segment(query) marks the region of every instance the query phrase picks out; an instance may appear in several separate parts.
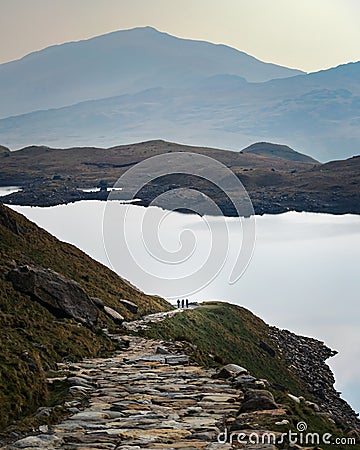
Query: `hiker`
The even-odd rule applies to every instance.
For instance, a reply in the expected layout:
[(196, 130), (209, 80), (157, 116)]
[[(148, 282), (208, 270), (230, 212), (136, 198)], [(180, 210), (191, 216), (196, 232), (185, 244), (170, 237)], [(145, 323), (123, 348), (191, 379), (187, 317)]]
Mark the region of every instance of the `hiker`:
[(180, 307), (180, 299), (177, 300), (177, 306), (179, 310)]
[(181, 302), (181, 307), (184, 308), (184, 299), (182, 299)]
[(186, 308), (190, 307), (189, 306), (189, 301), (190, 300), (186, 299)]

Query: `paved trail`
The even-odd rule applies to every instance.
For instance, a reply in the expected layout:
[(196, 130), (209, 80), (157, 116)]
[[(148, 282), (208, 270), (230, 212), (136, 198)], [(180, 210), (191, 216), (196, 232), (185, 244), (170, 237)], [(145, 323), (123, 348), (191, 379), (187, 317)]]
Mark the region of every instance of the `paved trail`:
[[(147, 339), (137, 336), (113, 336), (113, 339), (130, 344), (127, 349), (117, 351), (112, 357), (90, 359), (74, 364), (59, 364), (59, 369), (67, 374), (67, 379), (70, 384), (70, 400), (65, 404), (71, 415), (57, 425), (40, 427), (41, 431), (2, 448), (8, 450), (18, 449), (111, 450), (152, 449), (214, 450), (219, 449), (244, 448), (273, 450), (277, 448), (272, 445), (239, 447), (218, 443), (217, 437), (234, 418), (244, 400), (243, 392), (226, 381), (212, 377), (216, 371), (191, 364), (187, 355), (181, 354), (181, 345), (174, 343)], [(174, 310), (170, 312), (151, 315), (138, 321), (124, 323), (124, 328), (135, 332), (152, 324), (184, 310)], [(273, 416), (284, 416), (285, 410), (272, 411)], [(245, 417), (245, 423), (251, 418)], [(255, 428), (250, 427), (249, 433)]]
[[(239, 392), (224, 381), (212, 379), (213, 372), (188, 363), (188, 357), (184, 355), (157, 353), (157, 348), (161, 346), (160, 352), (165, 350), (163, 341), (149, 340), (129, 335), (130, 345), (129, 350), (117, 352), (113, 357), (106, 359), (101, 358), (86, 360), (71, 367), (72, 375), (69, 380), (75, 384), (70, 388), (75, 400), (69, 404), (74, 414), (59, 424), (51, 427), (43, 434), (28, 437), (17, 442), (13, 448), (48, 448), (92, 450), (97, 449), (214, 449), (227, 449), (231, 446), (217, 444), (217, 435), (225, 418), (236, 412), (239, 406)], [(77, 410), (78, 402), (75, 397), (90, 393), (89, 405), (82, 411)]]
[(197, 305), (195, 306), (190, 306), (186, 309), (182, 308), (179, 308), (169, 311), (157, 313), (145, 316), (138, 320), (129, 322), (123, 322), (122, 326), (129, 331), (133, 331), (137, 332), (144, 329), (148, 328), (152, 324), (160, 322), (164, 320), (177, 314), (182, 313), (190, 309), (194, 309), (201, 306)]

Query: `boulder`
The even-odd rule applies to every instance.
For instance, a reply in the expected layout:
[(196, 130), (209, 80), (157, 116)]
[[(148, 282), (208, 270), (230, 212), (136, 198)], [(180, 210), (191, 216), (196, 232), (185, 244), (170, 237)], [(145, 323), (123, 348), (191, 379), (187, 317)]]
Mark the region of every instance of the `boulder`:
[(96, 324), (98, 316), (98, 311), (90, 298), (78, 283), (63, 276), (51, 270), (36, 266), (31, 266), (28, 265), (15, 268), (8, 273), (8, 278), (12, 283), (15, 289), (33, 298), (44, 306), (57, 317), (64, 318), (72, 318), (82, 323), (87, 326), (92, 327)]
[(109, 307), (105, 306), (104, 305), (104, 310), (105, 314), (109, 316), (116, 324), (122, 324), (124, 321), (125, 320), (123, 316), (113, 309)]
[(222, 367), (216, 375), (216, 378), (226, 379), (239, 376), (239, 375), (248, 373), (247, 369), (235, 364), (229, 364), (227, 365)]
[(94, 297), (91, 298), (91, 299), (94, 304), (100, 309), (103, 309), (104, 307), (104, 303), (101, 299)]
[(269, 391), (265, 390), (256, 390), (250, 389), (245, 393), (244, 401), (241, 406), (239, 410), (239, 415), (246, 412), (267, 410), (278, 409), (278, 405), (275, 402), (273, 395)]
[(122, 305), (126, 307), (128, 311), (134, 314), (137, 314), (138, 310), (138, 305), (128, 300), (122, 299), (120, 297), (119, 301)]

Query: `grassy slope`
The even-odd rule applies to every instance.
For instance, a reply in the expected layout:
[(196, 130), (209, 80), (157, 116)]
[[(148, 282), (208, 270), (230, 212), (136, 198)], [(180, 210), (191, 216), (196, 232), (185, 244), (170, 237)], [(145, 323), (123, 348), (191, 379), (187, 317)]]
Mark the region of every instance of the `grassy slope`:
[(221, 302), (207, 302), (202, 307), (186, 311), (167, 320), (153, 326), (147, 333), (152, 336), (159, 336), (163, 338), (186, 341), (195, 345), (194, 356), (197, 361), (204, 365), (214, 365), (214, 360), (222, 364), (235, 363), (245, 367), (258, 378), (263, 378), (283, 387), (297, 396), (305, 392), (300, 383), (288, 370), (285, 363), (279, 356), (273, 357), (260, 348), (258, 344), (262, 341), (273, 347), (272, 343), (268, 336), (269, 325), (245, 308)]
[[(139, 315), (169, 309), (169, 305), (164, 299), (145, 295), (110, 270), (93, 260), (75, 247), (61, 242), (20, 215), (0, 204), (0, 386), (0, 428), (21, 415), (29, 413), (45, 400), (48, 394), (45, 379), (45, 371), (54, 367), (55, 362), (63, 359), (76, 360), (83, 357), (97, 354), (102, 350), (112, 349), (112, 343), (101, 334), (95, 334), (70, 320), (58, 320), (43, 307), (36, 302), (14, 290), (11, 283), (6, 280), (6, 274), (13, 266), (32, 263), (50, 268), (80, 283), (89, 295), (101, 298), (107, 305), (115, 308), (129, 320), (132, 316), (116, 301), (120, 297), (135, 301), (139, 306)], [(101, 314), (99, 326), (112, 326), (105, 316)]]

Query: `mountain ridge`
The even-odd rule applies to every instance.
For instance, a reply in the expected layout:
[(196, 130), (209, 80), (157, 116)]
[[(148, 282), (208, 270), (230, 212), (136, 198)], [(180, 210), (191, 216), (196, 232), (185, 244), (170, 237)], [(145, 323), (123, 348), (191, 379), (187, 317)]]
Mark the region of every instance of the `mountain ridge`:
[(252, 56), (227, 46), (196, 40), (180, 38), (147, 27), (118, 31), (84, 40), (52, 46), (25, 56), (20, 59), (0, 65), (0, 94), (3, 100), (0, 110), (0, 116), (7, 117), (37, 110), (66, 106), (86, 100), (104, 98), (127, 93), (134, 93), (151, 87), (162, 86), (172, 87), (189, 85), (206, 76), (224, 71), (244, 76), (250, 80), (263, 81), (282, 76), (291, 76), (302, 72), (293, 69), (289, 69), (269, 63), (264, 63)]
[(182, 88), (151, 88), (135, 94), (128, 94), (96, 100), (90, 100), (58, 109), (44, 110), (0, 120), (0, 134), (4, 145), (17, 148), (33, 144), (42, 144), (61, 147), (94, 145), (104, 147), (161, 138), (165, 140), (210, 147), (224, 148), (236, 150), (257, 141), (282, 142), (323, 162), (352, 156), (357, 153), (360, 140), (360, 128), (358, 124), (360, 89), (359, 77), (360, 71), (360, 62), (344, 66), (321, 73), (302, 75), (259, 83), (249, 83), (237, 76), (220, 74), (203, 79), (192, 87)]

